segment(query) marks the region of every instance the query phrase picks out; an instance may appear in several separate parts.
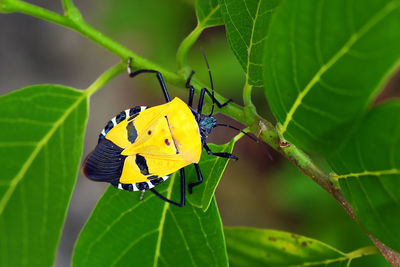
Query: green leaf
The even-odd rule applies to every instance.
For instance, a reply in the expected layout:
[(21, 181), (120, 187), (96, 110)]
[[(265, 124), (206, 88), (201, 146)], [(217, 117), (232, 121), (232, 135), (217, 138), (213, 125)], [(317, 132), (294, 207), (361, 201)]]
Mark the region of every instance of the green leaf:
[(349, 253), (345, 253), (317, 240), (291, 233), (274, 230), (260, 229), (250, 228), (226, 227), (224, 228), (229, 258), (229, 262), (232, 267), (239, 266), (313, 266), (348, 266), (352, 259), (367, 255), (379, 254), (379, 251), (374, 247), (365, 247)]
[(87, 96), (85, 92), (57, 85), (38, 85), (25, 88), (0, 97), (0, 165), (2, 169), (0, 179), (0, 266), (52, 266), (73, 187), (75, 183), (82, 151), (82, 145), (85, 126), (87, 118)]
[(353, 207), (354, 213), (359, 222), (373, 235), (388, 246), (400, 252), (400, 162), (400, 101), (393, 101), (381, 105), (373, 109), (366, 117), (357, 131), (339, 152), (328, 161), (338, 175), (339, 183), (345, 197)]
[[(98, 203), (94, 211), (80, 235), (75, 248), (73, 262), (73, 266), (180, 266), (184, 265), (191, 266), (227, 266), (227, 258), (221, 222), (215, 200), (211, 203), (210, 208), (204, 213), (199, 209), (195, 208), (188, 204), (183, 207), (176, 207), (160, 199), (150, 192), (146, 193), (143, 201), (139, 201), (139, 193), (128, 192), (109, 187)], [(159, 192), (168, 198), (176, 200), (180, 199), (180, 184), (178, 175), (175, 173), (164, 183), (156, 187)]]
[(355, 120), (364, 113), (388, 77), (399, 63), (400, 55), (400, 36), (398, 32), (400, 25), (400, 1), (361, 0), (311, 1), (286, 0), (281, 5), (271, 22), (269, 36), (266, 42), (264, 62), (264, 79), (266, 95), (274, 114), (281, 126), (280, 131), (287, 140), (302, 148), (327, 154), (338, 147), (346, 138), (356, 124)]
[(223, 21), (221, 16), (220, 7), (218, 0), (196, 0), (195, 9), (196, 7), (196, 13), (198, 21), (198, 24), (203, 28), (204, 28), (221, 25), (223, 24)]
[[(212, 200), (217, 186), (228, 163), (228, 159), (206, 154), (208, 153), (202, 153), (202, 156), (199, 165), (202, 172), (204, 182), (200, 185), (193, 188), (193, 194), (189, 195), (188, 200), (190, 204), (194, 206), (203, 210), (203, 212), (207, 211)], [(232, 153), (233, 147), (236, 139), (232, 139), (232, 141), (223, 145), (208, 144), (212, 152), (223, 152)], [(194, 168), (190, 168), (186, 175), (188, 177), (198, 177)]]
[(222, 16), (224, 20), (228, 40), (233, 51), (247, 76), (247, 83), (251, 85), (262, 86), (262, 76), (264, 45), (264, 41), (267, 35), (270, 18), (281, 0), (270, 0), (266, 1), (260, 0), (219, 0), (221, 6)]

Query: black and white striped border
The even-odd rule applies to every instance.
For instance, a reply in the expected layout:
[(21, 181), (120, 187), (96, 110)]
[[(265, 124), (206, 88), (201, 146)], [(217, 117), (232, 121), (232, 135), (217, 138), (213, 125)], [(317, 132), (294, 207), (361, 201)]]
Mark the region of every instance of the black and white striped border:
[[(151, 181), (144, 181), (146, 182), (138, 183), (132, 183), (132, 191), (141, 191), (144, 189), (139, 189), (137, 184), (140, 184), (147, 183), (148, 187), (148, 188), (144, 190), (147, 190), (155, 187), (156, 186), (152, 184)], [(164, 182), (168, 179), (170, 175), (166, 175), (168, 176), (165, 176), (157, 178), (155, 179), (162, 179), (163, 181), (158, 184), (160, 184)], [(123, 188), (123, 184), (121, 183), (118, 183), (118, 184), (117, 188), (121, 190), (127, 190)], [(131, 185), (129, 184), (124, 184), (125, 185)]]

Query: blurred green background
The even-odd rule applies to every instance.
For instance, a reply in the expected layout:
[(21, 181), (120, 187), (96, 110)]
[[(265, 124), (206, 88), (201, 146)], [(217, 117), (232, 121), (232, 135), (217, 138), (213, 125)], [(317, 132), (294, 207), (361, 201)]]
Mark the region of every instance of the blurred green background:
[[(273, 161), (269, 160), (264, 151), (257, 144), (243, 137), (233, 151), (241, 160), (230, 162), (216, 194), (224, 226), (250, 226), (283, 230), (300, 234), (317, 239), (345, 252), (354, 250), (372, 243), (339, 205), (323, 190), (280, 156), (272, 151)], [(76, 33), (52, 24), (20, 14), (0, 15), (0, 90), (1, 94), (32, 84), (45, 83), (55, 83), (84, 89), (109, 67), (119, 61), (117, 57)], [(179, 43), (195, 27), (196, 21), (193, 0), (124, 0), (82, 1), (74, 0), (89, 24), (143, 56), (171, 70), (176, 70), (175, 55)], [(123, 109), (138, 105), (156, 106), (164, 101), (155, 76), (143, 75), (132, 80), (126, 75), (120, 75), (91, 98), (90, 115), (86, 134), (84, 156), (95, 147), (98, 134), (108, 120)], [(216, 91), (241, 104), (241, 92), (244, 81), (244, 74), (227, 43), (223, 26), (205, 30), (195, 46), (190, 51), (189, 62), (201, 80), (208, 83), (208, 73), (199, 48), (204, 49), (211, 67)], [(107, 184), (90, 182), (80, 174), (70, 207), (57, 258), (56, 266), (68, 266), (76, 237)], [(273, 121), (261, 88), (254, 88), (254, 99), (260, 114)], [(217, 128), (210, 137), (210, 142), (223, 143), (229, 141), (236, 133), (230, 129)], [(381, 256), (371, 256), (366, 258), (354, 260), (352, 266), (389, 266)], [(380, 99), (399, 93), (395, 88), (399, 88), (400, 80), (397, 74)], [(37, 1), (30, 2), (58, 12), (62, 10), (59, 1)], [(187, 91), (167, 84), (171, 96), (177, 96), (187, 99)], [(218, 114), (218, 120), (238, 127), (242, 125)]]

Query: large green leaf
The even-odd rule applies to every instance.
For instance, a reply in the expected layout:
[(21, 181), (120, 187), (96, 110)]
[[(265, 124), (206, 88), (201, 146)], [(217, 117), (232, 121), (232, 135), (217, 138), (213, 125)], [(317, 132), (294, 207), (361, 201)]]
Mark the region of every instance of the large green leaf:
[[(202, 174), (204, 182), (199, 186), (193, 188), (194, 193), (189, 196), (188, 200), (190, 204), (196, 207), (200, 208), (205, 212), (208, 208), (212, 200), (217, 186), (228, 163), (228, 159), (206, 154), (208, 153), (203, 153), (199, 164)], [(220, 145), (208, 144), (212, 152), (223, 152), (232, 153), (233, 147), (236, 139), (232, 139), (232, 141), (224, 145)], [(186, 173), (187, 177), (198, 177), (194, 168), (190, 168), (188, 172)]]
[(264, 79), (266, 95), (275, 116), (282, 126), (280, 131), (287, 140), (304, 149), (325, 153), (329, 153), (340, 145), (351, 131), (355, 120), (365, 111), (381, 88), (387, 77), (399, 62), (400, 54), (400, 0), (361, 0), (309, 1), (287, 0), (282, 3), (271, 22), (269, 36), (266, 42), (264, 64)]
[(264, 45), (264, 41), (267, 35), (269, 21), (280, 1), (281, 0), (219, 0), (221, 7), (222, 15), (225, 23), (228, 40), (233, 51), (247, 76), (248, 84), (262, 86), (262, 76)]
[(269, 266), (273, 267), (280, 266), (331, 266), (329, 267), (337, 266), (348, 267), (352, 259), (367, 255), (380, 253), (375, 247), (365, 247), (349, 253), (345, 253), (317, 240), (291, 233), (274, 230), (258, 229), (252, 228), (224, 227), (225, 234), (230, 265), (234, 267), (237, 266), (254, 266)]
[(203, 28), (221, 25), (223, 24), (223, 21), (221, 16), (220, 5), (219, 6), (218, 0), (196, 0), (196, 13), (199, 25), (200, 24), (201, 24)]
[(0, 266), (51, 266), (54, 261), (56, 250), (71, 194), (76, 178), (82, 151), (82, 145), (87, 113), (87, 98), (85, 92), (57, 85), (38, 85), (25, 88), (0, 97), (0, 163), (2, 167), (0, 179)]
[[(205, 213), (200, 209), (193, 207), (189, 204), (183, 207), (177, 207), (163, 201), (150, 192), (146, 193), (143, 201), (139, 201), (139, 194), (120, 190), (110, 187), (99, 201), (94, 211), (79, 237), (75, 249), (73, 260), (73, 266), (227, 266), (227, 258), (221, 222), (215, 200), (211, 203), (210, 207)], [(180, 198), (179, 185), (179, 178), (177, 174), (173, 174), (165, 183), (157, 186), (157, 190), (166, 197), (176, 200)]]
[(367, 230), (385, 244), (400, 252), (400, 129), (400, 101), (392, 101), (374, 108), (366, 117), (357, 131), (340, 151), (330, 159), (330, 164), (338, 175), (339, 183), (344, 195), (351, 205), (358, 220)]

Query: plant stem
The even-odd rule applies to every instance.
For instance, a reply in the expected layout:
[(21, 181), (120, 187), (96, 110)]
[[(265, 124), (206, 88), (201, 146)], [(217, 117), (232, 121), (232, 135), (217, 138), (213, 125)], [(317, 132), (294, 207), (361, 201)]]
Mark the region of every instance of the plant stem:
[(245, 85), (243, 89), (243, 97), (244, 105), (247, 106), (254, 106), (251, 99), (252, 87), (252, 85), (249, 85), (247, 82), (247, 78), (246, 81)]
[(65, 12), (65, 16), (67, 16), (70, 20), (75, 22), (82, 21), (83, 21), (82, 16), (79, 10), (75, 6), (73, 3), (73, 0), (62, 0), (62, 2), (63, 8)]
[[(70, 0), (63, 0), (63, 5), (66, 9), (67, 17), (34, 5), (20, 1), (10, 0), (0, 0), (0, 12), (18, 12), (42, 19), (65, 27), (76, 31), (120, 57), (125, 63), (130, 57), (133, 59), (132, 64), (132, 68), (137, 69), (153, 69), (159, 71), (163, 76), (165, 80), (177, 86), (184, 87), (185, 83), (185, 79), (183, 75), (179, 75), (164, 68), (136, 54), (124, 46), (104, 35), (89, 25), (82, 19), (73, 20), (70, 18), (68, 13), (75, 8)], [(243, 108), (236, 104), (232, 103), (220, 111), (229, 116), (245, 124), (248, 122), (243, 113)], [(195, 77), (191, 80), (197, 94), (199, 94), (200, 89), (207, 86), (198, 81), (197, 81)], [(215, 92), (215, 97), (221, 102), (225, 102), (228, 100)], [(187, 50), (192, 44), (193, 38), (190, 42), (188, 41), (183, 45)], [(211, 104), (211, 100), (205, 97), (205, 101)]]
[[(176, 57), (177, 57), (178, 70), (182, 72), (189, 71), (184, 69), (186, 65), (187, 66), (188, 66), (187, 61), (187, 54), (189, 50), (197, 40), (202, 32), (204, 28), (199, 24), (197, 24), (197, 25), (193, 31), (183, 40), (178, 48)], [(183, 73), (187, 75), (189, 73)]]
[(0, 12), (10, 13), (13, 12), (18, 12), (22, 13), (48, 21), (67, 27), (69, 23), (69, 19), (66, 17), (38, 6), (21, 1), (17, 0), (0, 0)]
[(198, 39), (201, 34), (205, 28), (212, 26), (216, 26), (219, 24), (207, 25), (210, 21), (214, 14), (220, 10), (220, 5), (217, 5), (211, 10), (209, 14), (200, 21), (198, 20), (197, 24), (193, 31), (183, 40), (178, 48), (176, 57), (177, 59), (178, 69), (181, 74), (185, 75), (185, 77), (190, 74), (189, 73), (190, 69), (188, 68), (187, 59), (187, 55), (189, 50)]
[(124, 71), (125, 69), (125, 65), (124, 63), (120, 63), (110, 68), (98, 77), (86, 90), (86, 95), (90, 96), (96, 92), (101, 88), (113, 78)]

